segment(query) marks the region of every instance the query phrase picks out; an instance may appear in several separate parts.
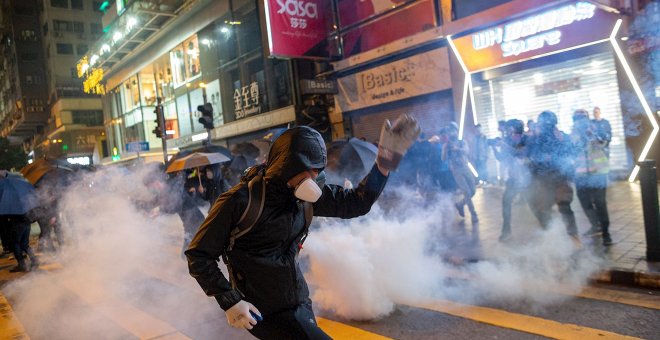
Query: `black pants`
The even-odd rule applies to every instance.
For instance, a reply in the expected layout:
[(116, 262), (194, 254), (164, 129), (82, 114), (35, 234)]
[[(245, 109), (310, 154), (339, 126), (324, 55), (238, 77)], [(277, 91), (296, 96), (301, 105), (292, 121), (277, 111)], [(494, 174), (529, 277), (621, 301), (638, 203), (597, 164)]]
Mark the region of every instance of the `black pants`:
[(526, 191), (528, 204), (531, 210), (541, 225), (544, 230), (549, 227), (552, 217), (552, 205), (556, 204), (566, 228), (568, 235), (577, 236), (577, 225), (575, 217), (570, 205), (573, 199), (573, 190), (569, 181), (560, 176), (549, 174), (535, 174), (531, 184)]
[(2, 251), (5, 252), (9, 252), (13, 251), (12, 236), (11, 237), (12, 232), (11, 225), (8, 223), (1, 221), (0, 222), (0, 241), (2, 244)]
[(15, 259), (16, 259), (20, 267), (25, 267), (25, 261), (23, 257), (23, 253), (25, 253), (29, 256), (34, 266), (37, 262), (36, 257), (29, 245), (29, 238), (31, 227), (31, 223), (27, 222), (15, 222), (12, 226), (13, 251)]
[(609, 236), (609, 217), (606, 199), (606, 187), (598, 188), (578, 186), (576, 188), (578, 198), (583, 209), (588, 218), (593, 229), (599, 230), (600, 229), (605, 236)]
[(264, 316), (264, 320), (257, 323), (250, 332), (254, 336), (260, 339), (281, 339), (285, 340), (292, 339), (332, 339), (324, 332), (318, 326), (310, 304), (302, 304), (295, 308)]

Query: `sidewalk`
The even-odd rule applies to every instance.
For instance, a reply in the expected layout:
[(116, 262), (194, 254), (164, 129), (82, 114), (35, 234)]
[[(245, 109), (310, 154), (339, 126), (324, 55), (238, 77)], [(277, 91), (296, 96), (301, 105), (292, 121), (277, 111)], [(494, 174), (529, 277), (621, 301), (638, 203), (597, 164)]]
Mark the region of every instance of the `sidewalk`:
[[(600, 237), (593, 240), (595, 249), (608, 263), (609, 270), (604, 271), (594, 280), (619, 284), (633, 285), (660, 288), (660, 262), (646, 262), (646, 246), (643, 215), (640, 184), (623, 181), (611, 182), (607, 192), (608, 206), (611, 224), (610, 231), (615, 244), (609, 247), (600, 247)], [(478, 187), (477, 193), (473, 199), (479, 216), (479, 226), (482, 245), (486, 248), (499, 240), (502, 220), (501, 211), (501, 199), (504, 188), (497, 186)], [(524, 201), (515, 199), (513, 209), (513, 232), (515, 236), (516, 227), (538, 223)], [(571, 205), (575, 213), (580, 234), (589, 229), (589, 223), (576, 196)], [(591, 242), (591, 240), (583, 237), (583, 242)], [(555, 209), (555, 216), (559, 218), (559, 214)]]

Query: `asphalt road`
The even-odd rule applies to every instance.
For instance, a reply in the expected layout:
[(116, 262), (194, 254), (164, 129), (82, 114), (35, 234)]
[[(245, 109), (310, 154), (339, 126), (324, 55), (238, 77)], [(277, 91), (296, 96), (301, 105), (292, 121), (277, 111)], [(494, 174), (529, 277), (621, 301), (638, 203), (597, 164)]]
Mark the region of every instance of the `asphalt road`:
[[(75, 268), (68, 268), (57, 261), (43, 264), (39, 270), (29, 274), (14, 274), (7, 272), (14, 262), (10, 258), (0, 259), (0, 313), (0, 339), (251, 339), (246, 332), (228, 328), (224, 315), (213, 300), (204, 296), (194, 282), (184, 277), (147, 268), (134, 269), (130, 275), (119, 280), (114, 277), (91, 277), (75, 275)], [(541, 305), (523, 300), (482, 299), (479, 303), (461, 303), (454, 300), (429, 299), (412, 305), (398, 305), (391, 314), (381, 319), (364, 322), (344, 320), (328, 312), (319, 313), (319, 325), (335, 339), (529, 339), (543, 338), (588, 339), (632, 338), (660, 339), (660, 292), (640, 289), (610, 286), (586, 286), (579, 293), (565, 294), (558, 289), (547, 294), (559, 297), (555, 302)]]

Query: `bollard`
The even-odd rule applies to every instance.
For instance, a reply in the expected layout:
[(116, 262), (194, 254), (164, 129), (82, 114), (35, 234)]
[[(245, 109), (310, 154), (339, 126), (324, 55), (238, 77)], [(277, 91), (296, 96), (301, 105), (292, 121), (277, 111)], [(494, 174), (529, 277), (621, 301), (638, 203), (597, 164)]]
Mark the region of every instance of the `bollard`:
[(658, 196), (655, 160), (647, 160), (638, 162), (640, 169), (639, 176), (641, 189), (644, 220), (647, 249), (647, 261), (653, 262), (660, 261), (660, 216)]

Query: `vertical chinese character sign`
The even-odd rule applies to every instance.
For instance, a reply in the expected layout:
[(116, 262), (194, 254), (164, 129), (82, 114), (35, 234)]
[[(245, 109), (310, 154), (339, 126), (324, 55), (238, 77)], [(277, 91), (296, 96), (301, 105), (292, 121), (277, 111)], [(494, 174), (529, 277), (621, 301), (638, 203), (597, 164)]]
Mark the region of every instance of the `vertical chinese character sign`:
[(265, 7), (268, 35), (269, 49), (271, 56), (288, 57), (294, 58), (299, 57), (327, 58), (329, 54), (327, 48), (327, 38), (330, 16), (330, 0), (265, 0)]
[(257, 82), (253, 82), (248, 85), (234, 90), (233, 101), (234, 99), (234, 110), (236, 119), (244, 118), (261, 112), (261, 106), (259, 85)]

